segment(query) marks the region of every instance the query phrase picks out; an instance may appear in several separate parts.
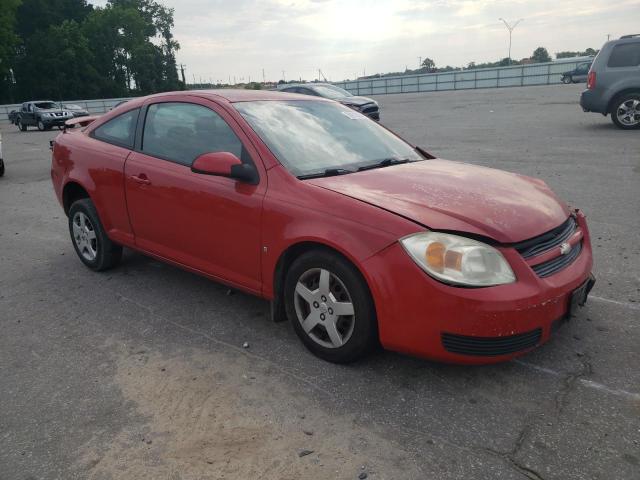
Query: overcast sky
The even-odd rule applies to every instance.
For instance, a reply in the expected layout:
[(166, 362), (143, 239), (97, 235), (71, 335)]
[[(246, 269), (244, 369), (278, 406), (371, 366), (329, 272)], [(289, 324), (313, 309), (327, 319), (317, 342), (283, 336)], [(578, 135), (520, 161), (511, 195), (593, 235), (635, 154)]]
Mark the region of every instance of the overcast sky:
[[(284, 69), (286, 79), (315, 79), (319, 67), (327, 78), (335, 81), (360, 75), (401, 70), (418, 67), (418, 56), (433, 58), (437, 66), (451, 65), (462, 66), (472, 62), (494, 61), (508, 55), (508, 31), (498, 18), (502, 17), (511, 22), (523, 18), (513, 33), (512, 58), (528, 57), (537, 46), (545, 46), (553, 56), (556, 51), (600, 48), (609, 34), (614, 38), (631, 33), (640, 33), (640, 0), (386, 0), (159, 0), (175, 10), (175, 36), (181, 46), (177, 56), (178, 62), (186, 65), (187, 80), (222, 80), (262, 80), (263, 67), (267, 80), (280, 80)], [(95, 0), (93, 4), (104, 4), (106, 0)]]

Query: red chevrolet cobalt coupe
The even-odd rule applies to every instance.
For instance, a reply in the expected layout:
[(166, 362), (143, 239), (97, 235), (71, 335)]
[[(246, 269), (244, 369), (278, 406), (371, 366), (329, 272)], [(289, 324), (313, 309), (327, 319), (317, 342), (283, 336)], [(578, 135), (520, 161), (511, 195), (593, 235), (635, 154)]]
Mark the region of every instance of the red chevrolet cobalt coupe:
[(434, 158), (363, 115), (333, 101), (288, 93), (226, 90), (166, 93), (133, 100), (96, 119), (79, 119), (89, 126), (64, 130), (53, 142), (52, 181), (58, 198), (68, 216), (71, 239), (81, 262), (97, 272), (117, 265), (125, 246), (271, 301), (274, 320), (288, 318), (307, 349), (331, 362), (352, 362), (380, 343), (384, 348), (447, 362), (486, 363), (507, 360), (546, 342), (555, 328), (584, 302), (593, 283), (591, 246), (584, 214), (570, 209), (540, 180), (488, 168)]

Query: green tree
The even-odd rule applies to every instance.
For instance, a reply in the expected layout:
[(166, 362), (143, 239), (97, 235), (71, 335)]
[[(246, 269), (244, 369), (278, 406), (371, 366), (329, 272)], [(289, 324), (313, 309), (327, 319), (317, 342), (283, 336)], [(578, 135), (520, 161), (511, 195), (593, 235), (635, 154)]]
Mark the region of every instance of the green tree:
[(556, 59), (565, 58), (569, 58), (583, 56), (595, 56), (599, 51), (592, 48), (588, 48), (584, 51), (564, 51), (556, 53)]
[(434, 61), (430, 58), (426, 57), (422, 62), (422, 67), (426, 68), (428, 72), (433, 71), (434, 71), (436, 66)]
[(532, 61), (535, 63), (543, 63), (552, 61), (552, 60), (546, 48), (542, 47), (537, 47), (534, 51), (531, 57)]
[(86, 38), (77, 22), (70, 20), (56, 26), (50, 26), (47, 30), (35, 32), (26, 42), (25, 49), (28, 54), (21, 59), (17, 66), (18, 77), (21, 79), (20, 90), (24, 97), (35, 97), (50, 98), (56, 100), (80, 98), (91, 98), (99, 95), (98, 77), (93, 65), (93, 56)]
[(73, 20), (79, 23), (83, 21), (93, 8), (86, 0), (22, 0), (21, 4), (17, 12), (17, 28), (16, 32), (25, 42), (37, 31), (46, 31), (50, 26), (62, 24), (66, 20)]
[(2, 6), (0, 9), (0, 103), (13, 102), (13, 69), (16, 49), (19, 44), (19, 38), (15, 33), (16, 16), (17, 10), (20, 4), (20, 0), (2, 0)]

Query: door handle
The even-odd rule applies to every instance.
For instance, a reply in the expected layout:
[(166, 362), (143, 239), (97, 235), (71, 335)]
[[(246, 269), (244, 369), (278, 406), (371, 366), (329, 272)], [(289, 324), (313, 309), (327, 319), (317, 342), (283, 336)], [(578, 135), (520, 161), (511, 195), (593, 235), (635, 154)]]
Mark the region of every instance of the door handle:
[(152, 183), (151, 182), (144, 173), (141, 173), (141, 174), (137, 176), (135, 175), (131, 176), (131, 179), (135, 181), (137, 183), (144, 185), (149, 185)]

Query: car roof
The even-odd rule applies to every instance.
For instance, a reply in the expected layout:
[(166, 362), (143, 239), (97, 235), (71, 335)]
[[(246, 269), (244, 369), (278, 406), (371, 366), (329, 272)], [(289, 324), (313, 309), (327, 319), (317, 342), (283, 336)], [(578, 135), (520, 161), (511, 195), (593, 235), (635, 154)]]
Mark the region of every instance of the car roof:
[(163, 98), (184, 95), (191, 95), (218, 101), (225, 100), (230, 103), (254, 101), (302, 100), (309, 101), (328, 101), (327, 99), (292, 93), (282, 92), (275, 90), (255, 90), (233, 89), (215, 89), (213, 90), (196, 90), (167, 92), (144, 97), (135, 102), (137, 104), (149, 98)]

